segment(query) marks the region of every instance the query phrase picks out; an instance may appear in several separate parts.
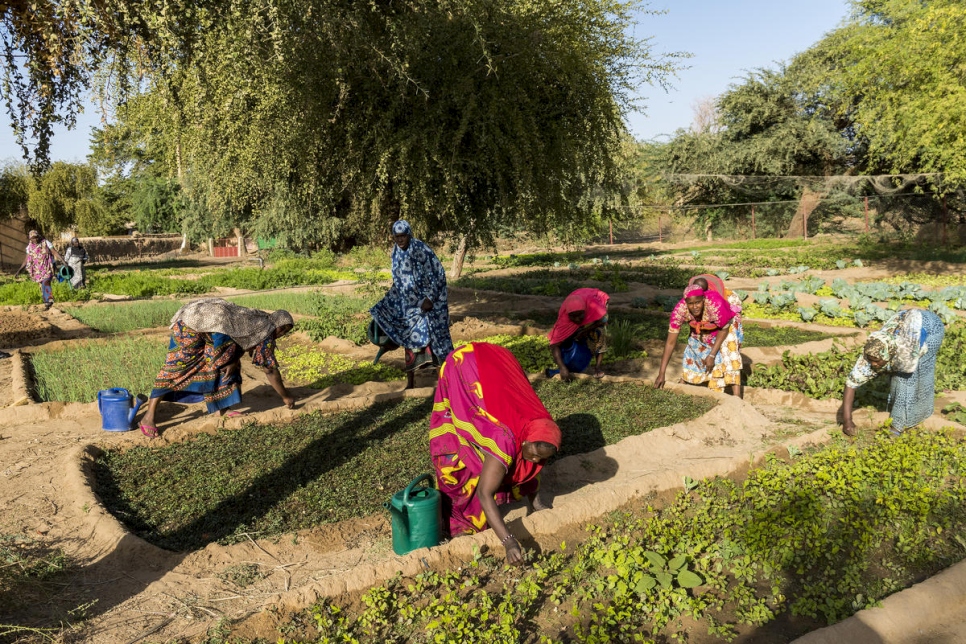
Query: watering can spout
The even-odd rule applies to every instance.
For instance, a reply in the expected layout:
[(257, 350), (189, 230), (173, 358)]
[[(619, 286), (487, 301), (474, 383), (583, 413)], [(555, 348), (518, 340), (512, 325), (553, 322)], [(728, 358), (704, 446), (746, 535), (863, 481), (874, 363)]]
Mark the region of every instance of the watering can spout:
[(128, 422), (133, 425), (136, 415), (139, 409), (143, 404), (147, 402), (147, 397), (142, 394), (138, 394), (134, 399), (133, 406), (130, 411), (128, 417)]

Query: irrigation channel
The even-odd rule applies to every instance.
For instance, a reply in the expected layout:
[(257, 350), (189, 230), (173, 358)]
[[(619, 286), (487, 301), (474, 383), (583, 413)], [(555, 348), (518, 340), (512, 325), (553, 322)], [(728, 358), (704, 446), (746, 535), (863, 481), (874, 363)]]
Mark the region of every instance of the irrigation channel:
[[(492, 532), (455, 539), (441, 546), (399, 557), (391, 553), (388, 517), (382, 512), (270, 536), (236, 529), (229, 545), (211, 541), (196, 550), (176, 552), (155, 546), (126, 528), (123, 514), (112, 514), (103, 503), (104, 482), (94, 471), (104, 451), (127, 451), (148, 444), (138, 432), (102, 432), (95, 403), (38, 402), (31, 385), (30, 346), (0, 364), (0, 462), (4, 466), (0, 500), (5, 508), (4, 533), (18, 532), (65, 551), (74, 563), (61, 590), (42, 605), (20, 607), (17, 613), (0, 615), (0, 622), (47, 623), (62, 616), (64, 623), (83, 622), (79, 631), (89, 642), (196, 641), (225, 620), (233, 620), (236, 636), (275, 638), (283, 617), (325, 598), (354, 597), (368, 587), (395, 577), (463, 565), (484, 552), (503, 553)], [(791, 451), (825, 443), (836, 433), (834, 400), (818, 401), (790, 392), (748, 389), (745, 401), (691, 387), (669, 385), (670, 394), (710, 399), (714, 409), (698, 417), (631, 435), (597, 449), (560, 458), (545, 471), (541, 495), (553, 508), (529, 515), (522, 506), (509, 509), (508, 526), (528, 547), (545, 552), (585, 538), (585, 525), (642, 499), (669, 498), (689, 479), (740, 475), (770, 454), (785, 458)], [(224, 431), (241, 431), (250, 424), (274, 425), (294, 423), (311, 412), (352, 412), (403, 399), (431, 399), (432, 379), (424, 378), (406, 392), (402, 381), (343, 383), (323, 389), (298, 388), (299, 404), (295, 410), (281, 409), (261, 375), (247, 366), (244, 371), (247, 412), (243, 418), (217, 419), (203, 415), (201, 406), (168, 406), (160, 417), (161, 437), (149, 445), (161, 449)], [(829, 630), (818, 630), (802, 640), (867, 642), (952, 641), (960, 619), (945, 614), (937, 595), (962, 594), (966, 570), (962, 563), (940, 576), (940, 589), (923, 600), (923, 590), (932, 580), (886, 599), (891, 615), (883, 622), (882, 609), (865, 610)], [(539, 325), (516, 322), (508, 312), (552, 311), (559, 298), (452, 289), (455, 340), (540, 332)], [(47, 313), (31, 311), (21, 339), (25, 346), (45, 338), (66, 346), (96, 338), (109, 343), (117, 337), (94, 333), (56, 308)], [(841, 337), (788, 346), (751, 347), (742, 351), (748, 363), (775, 364), (786, 350), (798, 355), (826, 351), (836, 342), (851, 348), (865, 339), (857, 330), (782, 322), (760, 324), (818, 330)], [(660, 341), (647, 344), (648, 357), (612, 364), (600, 387), (648, 387), (660, 356)], [(281, 347), (317, 347), (352, 360), (370, 360), (376, 351), (332, 337), (320, 343), (298, 334)], [(743, 629), (743, 641), (787, 641), (801, 624), (771, 635), (787, 639), (755, 639), (755, 629)], [(855, 419), (867, 429), (881, 422), (885, 414), (863, 412)], [(615, 298), (618, 307), (641, 295), (637, 287)], [(164, 344), (164, 329), (135, 333)], [(950, 424), (936, 415), (926, 423), (927, 430)], [(242, 585), (236, 577), (245, 572), (252, 578)], [(398, 366), (399, 357), (390, 357), (389, 366)], [(715, 641), (696, 634), (692, 641)]]

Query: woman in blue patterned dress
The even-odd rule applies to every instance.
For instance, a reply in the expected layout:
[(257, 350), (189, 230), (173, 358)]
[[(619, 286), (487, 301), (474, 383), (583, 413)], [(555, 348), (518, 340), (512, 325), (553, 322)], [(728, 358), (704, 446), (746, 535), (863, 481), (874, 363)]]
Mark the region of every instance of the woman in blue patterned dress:
[(423, 242), (412, 237), (411, 227), (405, 220), (398, 220), (391, 226), (395, 244), (392, 255), (392, 286), (384, 298), (371, 308), (370, 313), (384, 333), (397, 345), (406, 348), (406, 371), (430, 365), (439, 367), (453, 349), (449, 326), (448, 302), (445, 269), (432, 250)]
[(935, 365), (945, 332), (941, 319), (929, 310), (909, 309), (900, 312), (885, 323), (881, 330), (871, 333), (858, 360), (846, 380), (842, 406), (843, 432), (849, 436), (856, 436), (857, 430), (852, 418), (852, 409), (856, 389), (881, 373), (892, 373), (888, 405), (892, 421), (891, 430), (894, 436), (920, 423), (934, 413)]

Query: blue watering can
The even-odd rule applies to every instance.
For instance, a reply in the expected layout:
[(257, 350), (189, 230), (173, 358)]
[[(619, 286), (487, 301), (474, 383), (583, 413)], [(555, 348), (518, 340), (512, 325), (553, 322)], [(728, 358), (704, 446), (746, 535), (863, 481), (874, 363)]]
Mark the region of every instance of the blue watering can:
[(99, 391), (97, 395), (98, 408), (102, 418), (102, 430), (120, 432), (131, 430), (133, 425), (136, 414), (142, 404), (148, 401), (144, 395), (139, 395), (133, 399), (133, 407), (131, 394), (125, 388), (112, 388)]

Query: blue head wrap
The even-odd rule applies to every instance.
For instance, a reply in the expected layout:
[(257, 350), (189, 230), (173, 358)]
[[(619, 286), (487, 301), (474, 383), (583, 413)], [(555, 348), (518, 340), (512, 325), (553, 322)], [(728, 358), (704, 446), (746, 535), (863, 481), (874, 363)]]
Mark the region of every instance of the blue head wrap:
[(403, 234), (412, 235), (410, 224), (404, 220), (398, 220), (392, 224), (392, 234)]

